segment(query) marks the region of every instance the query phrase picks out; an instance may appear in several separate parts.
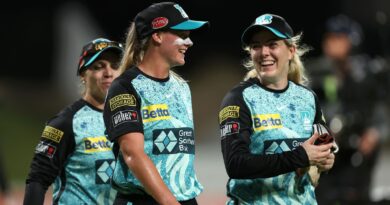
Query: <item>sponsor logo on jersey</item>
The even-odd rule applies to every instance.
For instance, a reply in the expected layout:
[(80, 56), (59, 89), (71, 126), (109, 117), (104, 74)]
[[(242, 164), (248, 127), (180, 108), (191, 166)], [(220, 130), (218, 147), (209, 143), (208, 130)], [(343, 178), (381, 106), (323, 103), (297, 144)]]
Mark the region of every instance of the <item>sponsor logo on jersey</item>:
[(228, 106), (224, 108), (219, 112), (219, 119), (220, 123), (229, 118), (239, 118), (239, 111), (240, 107), (238, 106)]
[(109, 100), (109, 103), (111, 111), (112, 111), (120, 107), (125, 106), (136, 106), (136, 100), (134, 95), (128, 94), (123, 94), (115, 96)]
[(84, 141), (85, 154), (86, 153), (91, 153), (98, 152), (109, 151), (112, 149), (111, 146), (111, 142), (104, 136), (100, 136), (98, 137), (88, 137), (83, 139)]
[(183, 153), (194, 154), (195, 150), (195, 144), (193, 132), (193, 128), (174, 128), (172, 129), (159, 129), (153, 130), (153, 154), (168, 154)]
[(56, 146), (50, 144), (42, 141), (41, 140), (37, 146), (36, 145), (35, 153), (40, 153), (50, 158), (52, 158), (56, 151)]
[(168, 105), (166, 104), (154, 104), (156, 105), (151, 105), (143, 107), (142, 106), (141, 112), (142, 110), (142, 116), (143, 122), (150, 122), (160, 120), (166, 120), (171, 118), (170, 114), (168, 110)]
[(46, 126), (44, 129), (43, 134), (42, 132), (42, 137), (45, 138), (46, 138), (53, 141), (57, 143), (59, 143), (64, 133), (64, 132), (60, 130), (50, 126)]
[(115, 160), (113, 159), (107, 159), (105, 160), (96, 160), (95, 163), (96, 174), (95, 183), (98, 184), (109, 184), (110, 182), (110, 177), (112, 176), (115, 166)]
[(264, 153), (267, 154), (275, 154), (284, 152), (291, 151), (295, 149), (301, 145), (306, 139), (304, 138), (300, 138), (296, 139), (286, 139), (272, 140), (268, 140), (264, 142)]
[(220, 127), (221, 136), (222, 138), (227, 136), (230, 135), (239, 133), (239, 123), (237, 122), (227, 122), (226, 124)]
[(138, 116), (136, 111), (130, 110), (123, 110), (125, 111), (120, 111), (116, 113), (112, 116), (112, 123), (114, 127), (118, 126), (120, 124), (127, 122), (133, 122), (138, 120)]
[(281, 119), (280, 114), (258, 114), (260, 115), (256, 115), (252, 116), (253, 124), (255, 132), (256, 131), (260, 131), (274, 129), (282, 128), (283, 126)]
[(313, 124), (311, 120), (312, 118), (309, 112), (307, 111), (301, 111), (300, 114), (301, 121), (303, 125), (305, 131), (311, 132), (312, 130), (312, 124)]

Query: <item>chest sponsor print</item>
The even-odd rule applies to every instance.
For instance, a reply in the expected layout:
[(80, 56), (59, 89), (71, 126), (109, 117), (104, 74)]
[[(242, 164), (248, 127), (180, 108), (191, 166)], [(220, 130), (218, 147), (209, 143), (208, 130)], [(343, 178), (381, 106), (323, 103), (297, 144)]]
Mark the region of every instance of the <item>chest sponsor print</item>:
[(259, 131), (275, 129), (283, 128), (282, 120), (280, 114), (276, 113), (277, 114), (260, 114), (254, 115), (252, 116), (253, 126), (255, 131)]
[(171, 118), (171, 116), (168, 109), (168, 105), (166, 104), (156, 104), (147, 106), (141, 108), (143, 122), (150, 122), (160, 120), (166, 120)]
[(90, 137), (84, 138), (84, 152), (87, 153), (101, 152), (108, 151), (112, 150), (111, 146), (111, 142), (104, 136), (99, 136), (101, 137)]
[(112, 175), (115, 168), (115, 160), (113, 159), (108, 159), (104, 160), (96, 160), (95, 162), (96, 176), (95, 183), (98, 184), (106, 184), (110, 183), (110, 180), (109, 180)]
[(182, 153), (195, 154), (195, 144), (193, 132), (193, 128), (173, 128), (171, 129), (159, 129), (153, 130), (153, 154), (171, 154)]
[(286, 139), (272, 140), (268, 140), (264, 142), (264, 154), (276, 154), (284, 152), (291, 151), (295, 149), (301, 145), (306, 139), (304, 138), (298, 138), (296, 139)]

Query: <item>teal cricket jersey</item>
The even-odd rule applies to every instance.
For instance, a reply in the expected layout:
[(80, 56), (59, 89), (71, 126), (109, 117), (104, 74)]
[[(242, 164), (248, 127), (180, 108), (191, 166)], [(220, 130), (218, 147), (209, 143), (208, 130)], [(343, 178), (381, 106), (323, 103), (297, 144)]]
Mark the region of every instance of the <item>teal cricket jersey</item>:
[[(104, 114), (104, 118), (107, 128), (108, 136), (111, 141), (116, 142), (117, 138), (127, 133), (136, 132), (144, 133), (144, 151), (155, 165), (163, 180), (178, 201), (182, 201), (192, 199), (199, 195), (203, 188), (196, 177), (194, 169), (195, 143), (193, 118), (191, 96), (188, 84), (184, 81), (173, 75), (165, 79), (157, 79), (143, 73), (136, 67), (132, 67), (114, 81), (108, 92)], [(114, 172), (113, 179), (113, 185), (121, 194), (146, 194), (144, 187), (128, 168), (123, 159), (122, 154), (118, 149), (118, 155), (117, 166)]]
[(89, 204), (109, 205), (113, 203), (116, 192), (110, 185), (110, 178), (113, 172), (115, 165), (115, 159), (112, 150), (112, 143), (105, 137), (105, 129), (102, 110), (95, 107), (85, 101), (80, 99), (60, 112), (57, 116), (49, 120), (45, 127), (40, 140), (35, 150), (35, 154), (31, 165), (31, 169), (26, 183), (35, 182), (42, 184), (45, 189), (53, 183), (53, 204), (76, 204), (91, 205)]
[(227, 187), (228, 196), (232, 199), (227, 204), (235, 203), (252, 205), (263, 204), (316, 204), (314, 189), (307, 173), (301, 175), (297, 174), (296, 169), (310, 166), (307, 155), (300, 145), (312, 135), (312, 127), (314, 123), (325, 123), (315, 95), (312, 91), (307, 88), (290, 81), (284, 90), (273, 90), (262, 86), (256, 77), (243, 82), (231, 90), (224, 98), (219, 115), (222, 150), (226, 168), (230, 178)]

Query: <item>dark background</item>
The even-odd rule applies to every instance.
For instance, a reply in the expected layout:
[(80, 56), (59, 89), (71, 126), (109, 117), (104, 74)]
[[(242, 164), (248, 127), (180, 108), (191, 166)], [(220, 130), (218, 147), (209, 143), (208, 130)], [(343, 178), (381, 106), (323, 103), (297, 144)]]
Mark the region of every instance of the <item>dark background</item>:
[[(76, 68), (82, 45), (98, 37), (104, 37), (119, 41), (124, 41), (126, 31), (136, 13), (157, 1), (96, 1), (92, 0), (78, 1), (20, 1), (14, 0), (0, 7), (0, 56), (1, 60), (0, 77), (0, 158), (3, 163), (0, 167), (4, 169), (11, 190), (24, 191), (24, 183), (35, 148), (46, 121), (69, 103), (80, 97)], [(200, 202), (207, 201), (203, 204), (224, 204), (226, 176), (219, 144), (219, 129), (217, 120), (219, 105), (226, 92), (241, 80), (246, 70), (240, 65), (246, 55), (241, 48), (240, 38), (243, 31), (258, 16), (264, 13), (273, 13), (283, 16), (296, 32), (304, 31), (303, 43), (314, 48), (304, 59), (318, 56), (321, 52), (321, 42), (325, 21), (331, 16), (342, 13), (349, 15), (360, 23), (365, 34), (360, 49), (373, 57), (378, 56), (389, 58), (390, 16), (390, 0), (349, 0), (297, 1), (275, 0), (238, 1), (188, 0), (178, 2), (193, 20), (209, 20), (210, 28), (205, 31), (196, 31), (191, 34), (191, 38), (195, 45), (186, 52), (186, 65), (174, 70), (188, 80), (192, 91), (195, 125), (197, 162), (196, 166), (199, 179), (206, 186)], [(379, 181), (389, 190), (390, 179), (387, 175)], [(20, 200), (24, 196), (15, 196)]]
[[(364, 50), (373, 55), (389, 53), (388, 45), (389, 27), (388, 23), (383, 25), (378, 22), (378, 13), (382, 12), (388, 15), (390, 4), (384, 0), (372, 0), (368, 1), (358, 0), (294, 1), (266, 0), (248, 1), (224, 1), (198, 0), (196, 1), (178, 1), (191, 18), (210, 21), (211, 25), (209, 30), (193, 36), (195, 44), (190, 54), (193, 59), (206, 58), (211, 54), (218, 53), (227, 57), (240, 59), (244, 56), (240, 49), (240, 37), (243, 30), (259, 15), (266, 12), (278, 14), (284, 17), (292, 26), (296, 32), (304, 31), (304, 43), (311, 45), (314, 49), (310, 55), (318, 55), (320, 51), (320, 43), (324, 22), (329, 16), (341, 13), (348, 14), (360, 22), (365, 32)], [(38, 78), (43, 80), (49, 78), (53, 71), (53, 55), (57, 43), (54, 38), (56, 24), (55, 17), (63, 6), (73, 3), (82, 4), (101, 28), (106, 37), (118, 40), (124, 40), (124, 35), (130, 22), (138, 11), (146, 7), (151, 3), (157, 1), (125, 1), (121, 2), (84, 0), (86, 1), (57, 1), (48, 3), (15, 1), (9, 2), (11, 6), (2, 7), (1, 30), (3, 67), (0, 71), (1, 76), (9, 76), (21, 78)]]

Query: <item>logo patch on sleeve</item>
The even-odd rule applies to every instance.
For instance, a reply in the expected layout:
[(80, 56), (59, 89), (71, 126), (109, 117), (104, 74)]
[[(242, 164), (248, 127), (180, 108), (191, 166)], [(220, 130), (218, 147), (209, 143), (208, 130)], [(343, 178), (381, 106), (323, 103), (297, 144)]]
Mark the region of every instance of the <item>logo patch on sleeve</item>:
[(229, 135), (235, 134), (239, 133), (239, 123), (237, 122), (227, 122), (226, 124), (220, 127), (221, 137), (223, 138)]
[(219, 119), (220, 123), (229, 118), (239, 118), (239, 111), (240, 107), (238, 106), (228, 106), (224, 108), (219, 112)]
[(109, 100), (109, 103), (111, 111), (112, 111), (120, 107), (125, 106), (136, 106), (136, 100), (134, 95), (128, 94), (122, 94), (114, 97)]
[(138, 115), (136, 111), (130, 110), (123, 110), (125, 111), (120, 111), (116, 113), (112, 116), (112, 123), (114, 127), (118, 126), (120, 124), (128, 122), (134, 122), (138, 120)]
[(45, 138), (46, 138), (53, 141), (57, 143), (59, 143), (64, 133), (64, 132), (60, 130), (50, 126), (46, 126), (44, 129), (43, 134), (42, 132), (42, 137)]
[(50, 144), (42, 141), (41, 140), (37, 146), (36, 145), (35, 153), (40, 153), (50, 158), (52, 158), (56, 151), (56, 146)]

